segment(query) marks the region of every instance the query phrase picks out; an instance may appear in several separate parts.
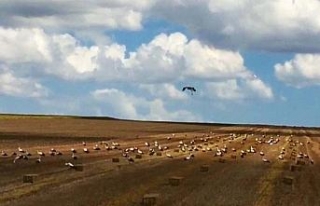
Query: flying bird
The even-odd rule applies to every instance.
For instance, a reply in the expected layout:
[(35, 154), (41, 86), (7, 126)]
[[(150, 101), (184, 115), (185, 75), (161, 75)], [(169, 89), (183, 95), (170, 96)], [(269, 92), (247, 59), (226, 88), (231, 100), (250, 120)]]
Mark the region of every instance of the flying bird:
[(196, 90), (194, 87), (186, 86), (184, 87), (183, 87), (182, 91), (188, 90), (192, 93), (190, 94), (193, 95), (193, 93), (197, 91)]

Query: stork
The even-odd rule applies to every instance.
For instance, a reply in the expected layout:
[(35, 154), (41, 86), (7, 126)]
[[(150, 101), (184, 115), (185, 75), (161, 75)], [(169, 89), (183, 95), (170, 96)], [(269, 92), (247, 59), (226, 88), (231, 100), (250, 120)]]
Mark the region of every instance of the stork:
[(23, 158), (23, 156), (21, 155), (19, 155), (15, 157), (13, 163), (16, 163), (16, 161)]
[(173, 158), (173, 156), (171, 154), (167, 153), (166, 152), (166, 156), (169, 158)]
[(45, 156), (45, 154), (41, 151), (37, 151), (37, 154), (40, 156)]
[(271, 161), (265, 158), (261, 159), (263, 160), (263, 162), (267, 163), (271, 163), (269, 162)]
[(193, 95), (193, 93), (197, 91), (196, 90), (194, 87), (188, 86), (184, 86), (186, 87), (183, 87), (182, 91), (188, 90), (192, 93), (190, 94)]
[(18, 151), (21, 153), (22, 153), (26, 152), (20, 147), (18, 147)]
[(93, 148), (95, 150), (100, 150), (100, 148), (97, 143)]
[(72, 156), (73, 159), (77, 159), (77, 155), (76, 157), (75, 153), (73, 153)]
[(1, 151), (1, 156), (8, 156), (6, 152), (5, 151)]
[(74, 164), (73, 164), (70, 162), (66, 163), (65, 164), (65, 165), (71, 168), (74, 168)]
[(41, 163), (41, 155), (36, 161), (36, 163)]

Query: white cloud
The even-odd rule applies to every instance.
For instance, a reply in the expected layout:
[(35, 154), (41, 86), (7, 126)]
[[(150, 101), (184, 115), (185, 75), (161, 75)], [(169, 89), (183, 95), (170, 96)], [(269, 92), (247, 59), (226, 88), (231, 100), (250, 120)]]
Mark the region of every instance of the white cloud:
[(102, 102), (104, 106), (111, 106), (112, 110), (116, 112), (117, 117), (124, 118), (146, 120), (162, 120), (185, 121), (200, 121), (201, 119), (197, 116), (188, 111), (184, 110), (168, 111), (165, 107), (164, 102), (160, 99), (157, 98), (152, 100), (148, 100), (144, 98), (131, 95), (117, 89), (111, 88), (113, 89), (106, 89), (96, 90), (91, 93), (95, 100)]
[(276, 76), (280, 81), (284, 82), (289, 85), (300, 88), (301, 87), (309, 86), (314, 85), (320, 85), (320, 72), (319, 68), (320, 60), (320, 54), (296, 54), (293, 59), (285, 62), (286, 63), (280, 64), (280, 63), (275, 65), (275, 72)]
[(293, 5), (291, 0), (270, 0), (266, 1), (262, 0), (243, 0), (239, 1), (227, 0), (188, 0), (184, 1), (178, 0), (158, 0), (150, 11), (151, 15), (155, 15), (168, 21), (177, 23), (184, 26), (198, 38), (208, 42), (212, 45), (231, 48), (252, 49), (272, 51), (312, 52), (316, 51), (320, 51), (320, 42), (318, 37), (320, 32), (320, 2), (317, 0), (312, 0), (296, 1)]
[(35, 82), (33, 79), (27, 78), (17, 77), (6, 68), (3, 68), (0, 72), (0, 94), (4, 95), (20, 97), (24, 97), (37, 98), (44, 97), (48, 95), (48, 89), (39, 83)]
[(231, 79), (226, 81), (218, 82), (211, 82), (206, 84), (207, 89), (207, 93), (212, 96), (211, 97), (220, 99), (225, 100), (238, 100), (242, 101), (246, 99), (253, 98), (269, 99), (273, 99), (273, 93), (270, 87), (269, 87), (259, 79), (257, 78), (250, 78), (248, 79), (243, 80)]
[(6, 29), (0, 26), (0, 61), (8, 63), (26, 63), (30, 62), (37, 63), (41, 63), (47, 61), (51, 61), (52, 57), (49, 50), (49, 41), (48, 37), (42, 29), (32, 28), (34, 29), (26, 29), (22, 28), (16, 29)]
[(152, 2), (145, 0), (123, 0), (119, 1), (115, 0), (104, 1), (100, 0), (92, 1), (82, 1), (80, 2), (75, 0), (63, 1), (51, 1), (35, 0), (31, 1), (27, 0), (20, 0), (14, 1), (4, 0), (0, 2), (0, 12), (2, 17), (0, 23), (0, 25), (22, 27), (31, 27), (40, 26), (47, 29), (77, 29), (90, 28), (94, 29), (97, 27), (101, 29), (123, 29), (136, 30), (141, 28), (142, 12), (151, 6)]
[[(147, 44), (142, 44), (137, 50), (127, 54), (126, 47), (115, 43), (97, 46), (98, 45), (84, 46), (74, 37), (68, 34), (54, 35), (46, 34), (42, 29), (7, 29), (1, 28), (0, 37), (0, 46), (7, 48), (6, 52), (0, 53), (0, 63), (6, 65), (18, 73), (23, 74), (37, 72), (43, 75), (52, 75), (67, 80), (86, 80), (91, 79), (95, 81), (108, 82), (135, 82), (138, 84), (145, 84), (145, 88), (152, 94), (171, 99), (182, 99), (186, 98), (185, 94), (175, 88), (173, 83), (198, 81), (205, 82), (220, 82), (235, 79), (247, 82), (247, 85), (251, 84), (250, 88), (257, 88), (253, 93), (262, 98), (268, 97), (272, 97), (272, 91), (259, 79), (248, 81), (254, 75), (244, 65), (244, 61), (239, 52), (218, 49), (204, 44), (195, 39), (188, 40), (186, 36), (179, 32), (170, 34), (160, 34)], [(13, 38), (18, 37), (28, 41), (19, 50), (15, 49), (18, 43)], [(229, 99), (219, 95), (215, 95), (224, 99)], [(269, 94), (262, 92), (263, 91), (269, 90)], [(9, 32), (9, 37), (5, 34)], [(25, 63), (29, 63), (27, 67)]]
[(185, 75), (192, 77), (206, 79), (224, 79), (242, 77), (246, 77), (250, 76), (250, 72), (246, 69), (244, 65), (244, 61), (241, 55), (237, 52), (225, 50), (216, 49), (216, 48), (201, 44), (198, 40), (192, 40), (185, 47), (184, 59), (186, 68)]
[(87, 42), (93, 42), (99, 45), (110, 41), (110, 38), (104, 33), (113, 30), (126, 30), (135, 31), (143, 29), (144, 14), (153, 5), (154, 1), (144, 0), (110, 0), (106, 1), (102, 0), (86, 1), (81, 1), (73, 0), (63, 1), (59, 0), (55, 1), (32, 0), (18, 0), (14, 1), (6, 0), (2, 0), (0, 3), (0, 27), (11, 28), (17, 29), (18, 28), (41, 28), (50, 34), (67, 33), (72, 32), (79, 40)]
[[(0, 46), (5, 49), (0, 54), (0, 61), (6, 64), (29, 63), (33, 63), (35, 67), (44, 67), (45, 72), (59, 76), (65, 79), (81, 79), (92, 78), (109, 81), (128, 80), (138, 81), (147, 83), (162, 82), (166, 82), (173, 80), (186, 78), (215, 79), (246, 76), (250, 72), (243, 66), (243, 59), (239, 53), (225, 50), (221, 50), (201, 44), (199, 41), (194, 39), (188, 42), (186, 36), (181, 33), (174, 33), (169, 35), (161, 34), (155, 37), (152, 41), (147, 44), (142, 44), (136, 51), (132, 52), (126, 58), (126, 47), (115, 43), (101, 47), (94, 45), (90, 46), (82, 46), (76, 38), (68, 34), (56, 35), (52, 35), (46, 34), (42, 29), (8, 29), (0, 28)], [(16, 41), (17, 37), (22, 40), (22, 46)]]
[(187, 95), (176, 88), (175, 85), (167, 83), (163, 83), (165, 84), (143, 84), (139, 87), (148, 91), (154, 96), (168, 99), (167, 98), (174, 100), (183, 100), (187, 99)]
[(102, 34), (107, 31), (116, 30), (141, 30), (145, 21), (163, 19), (183, 26), (201, 41), (219, 48), (248, 49), (275, 51), (314, 52), (320, 50), (320, 41), (318, 37), (320, 30), (320, 2), (316, 0), (297, 1), (293, 5), (291, 0), (273, 0), (267, 1), (259, 0), (255, 1), (245, 0), (235, 2), (231, 0), (154, 0), (110, 0), (82, 1), (70, 0), (66, 1), (20, 0), (1, 0), (0, 5), (0, 26), (7, 28), (41, 28), (51, 34), (72, 32), (78, 39), (88, 41), (88, 38), (99, 46), (103, 43), (110, 42), (110, 38)]
[(244, 95), (241, 90), (237, 82), (237, 80), (233, 79), (234, 80), (229, 80), (222, 82), (217, 82), (207, 83), (207, 88), (208, 94), (212, 95), (211, 96), (226, 100), (243, 99), (244, 97)]

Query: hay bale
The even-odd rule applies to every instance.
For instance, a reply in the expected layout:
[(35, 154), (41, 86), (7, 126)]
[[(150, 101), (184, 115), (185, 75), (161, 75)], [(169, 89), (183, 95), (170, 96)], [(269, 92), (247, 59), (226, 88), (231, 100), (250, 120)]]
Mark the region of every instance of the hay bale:
[(149, 193), (151, 194), (147, 194), (143, 196), (142, 203), (143, 206), (152, 206), (156, 205), (156, 201), (159, 197), (159, 194), (157, 193)]
[(23, 183), (32, 183), (36, 180), (34, 179), (39, 175), (35, 174), (27, 174), (23, 176)]
[(290, 171), (301, 171), (302, 169), (303, 168), (299, 165), (290, 165)]
[(121, 161), (120, 160), (118, 157), (114, 157), (113, 159), (112, 157), (112, 162), (116, 163)]
[(180, 185), (181, 181), (182, 181), (183, 177), (177, 176), (172, 176), (174, 177), (170, 177), (169, 180), (169, 184), (172, 186), (176, 186)]
[(205, 164), (201, 166), (200, 169), (201, 172), (208, 172), (209, 170), (209, 165)]
[(141, 159), (142, 157), (142, 155), (140, 154), (136, 154), (136, 158), (135, 156), (136, 159)]
[(156, 156), (162, 156), (162, 152), (158, 152), (157, 151)]
[(75, 164), (73, 168), (77, 171), (83, 171), (84, 167), (84, 165), (82, 164), (76, 164), (76, 166)]
[(288, 185), (293, 185), (294, 181), (294, 177), (290, 176), (285, 176), (285, 178), (284, 176), (282, 180), (283, 182), (284, 183)]

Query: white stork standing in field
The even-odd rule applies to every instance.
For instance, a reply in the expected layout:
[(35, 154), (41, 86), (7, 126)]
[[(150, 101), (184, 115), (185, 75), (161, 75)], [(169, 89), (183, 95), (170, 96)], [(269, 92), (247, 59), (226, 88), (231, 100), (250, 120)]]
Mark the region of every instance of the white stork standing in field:
[(83, 148), (84, 153), (89, 153), (89, 149), (87, 148)]
[(170, 153), (166, 153), (166, 157), (170, 158), (174, 158), (173, 157)]
[(74, 164), (73, 164), (70, 162), (66, 163), (65, 164), (65, 165), (71, 168), (74, 168)]
[(250, 147), (250, 152), (252, 153), (256, 153), (255, 147), (254, 149), (251, 145)]
[(36, 163), (41, 163), (42, 159), (41, 161), (41, 155), (36, 161)]
[(149, 154), (150, 156), (154, 155), (155, 151), (154, 149), (150, 148), (149, 150)]
[(5, 151), (1, 151), (1, 156), (8, 156), (6, 152)]
[(58, 151), (54, 154), (58, 155), (62, 155), (62, 152)]
[(194, 158), (194, 155), (192, 154), (187, 155), (189, 156), (184, 157), (184, 160), (190, 160)]
[(263, 162), (267, 163), (271, 163), (269, 162), (271, 161), (265, 158), (261, 159), (263, 160)]
[(100, 150), (100, 148), (97, 143), (93, 148), (95, 150)]
[(45, 154), (41, 151), (37, 151), (37, 154), (40, 156), (45, 156)]
[(76, 153), (76, 149), (72, 148), (71, 147), (71, 152), (74, 153)]
[(24, 151), (21, 147), (18, 147), (18, 151), (21, 153), (25, 153), (25, 149)]
[(133, 163), (134, 161), (135, 160), (131, 157), (128, 157), (127, 159), (129, 163)]
[(121, 145), (120, 144), (116, 142), (112, 142), (112, 145), (117, 147)]
[(15, 157), (13, 163), (16, 163), (16, 161), (23, 158), (23, 155), (19, 155)]
[(75, 153), (72, 153), (72, 157), (73, 159), (77, 159), (77, 155), (76, 157)]

